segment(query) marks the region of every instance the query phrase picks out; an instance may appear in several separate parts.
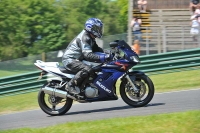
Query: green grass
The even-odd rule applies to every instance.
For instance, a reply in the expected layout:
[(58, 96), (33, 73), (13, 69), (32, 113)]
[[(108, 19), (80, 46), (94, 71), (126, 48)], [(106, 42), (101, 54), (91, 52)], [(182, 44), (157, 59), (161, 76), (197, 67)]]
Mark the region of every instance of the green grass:
[(0, 114), (5, 114), (17, 111), (20, 111), (34, 109), (39, 108), (37, 101), (37, 92), (32, 92), (30, 93), (17, 95), (4, 97), (0, 98)]
[[(196, 88), (200, 88), (200, 70), (193, 70), (189, 71), (179, 72), (174, 73), (162, 74), (158, 75), (154, 75), (150, 76), (150, 77), (154, 83), (156, 92), (164, 92), (169, 91), (182, 90)], [(39, 108), (37, 101), (37, 92), (31, 92), (33, 93), (22, 94), (13, 96), (3, 97), (0, 98), (0, 114), (1, 114), (9, 113), (15, 111), (20, 111), (32, 109)], [(119, 88), (119, 82), (118, 82), (116, 86), (118, 88)], [(116, 91), (119, 92), (119, 89)]]
[(200, 69), (196, 70), (186, 71), (172, 73), (156, 75), (149, 76), (152, 80), (153, 81), (156, 92), (162, 92), (171, 91), (180, 90), (196, 88), (200, 88)]
[(92, 121), (84, 122), (73, 122), (42, 128), (24, 128), (12, 130), (2, 131), (0, 131), (0, 133), (54, 133), (199, 133), (200, 131), (200, 111), (190, 111), (186, 112), (174, 113), (168, 114), (164, 114), (145, 116), (137, 116), (121, 118), (116, 118), (101, 120)]

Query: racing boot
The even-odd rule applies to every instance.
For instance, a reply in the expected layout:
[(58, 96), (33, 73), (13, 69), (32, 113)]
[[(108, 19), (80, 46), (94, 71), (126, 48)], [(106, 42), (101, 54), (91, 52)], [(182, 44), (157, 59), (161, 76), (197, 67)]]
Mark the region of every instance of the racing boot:
[(66, 84), (65, 89), (71, 94), (72, 94), (76, 95), (80, 93), (80, 89), (76, 86), (75, 87), (75, 83), (74, 85), (73, 83), (69, 81), (67, 85)]

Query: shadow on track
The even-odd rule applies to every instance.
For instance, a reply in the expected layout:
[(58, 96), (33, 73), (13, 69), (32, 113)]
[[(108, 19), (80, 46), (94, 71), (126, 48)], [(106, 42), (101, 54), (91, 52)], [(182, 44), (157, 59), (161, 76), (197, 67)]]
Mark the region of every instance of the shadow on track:
[(154, 106), (165, 105), (165, 103), (151, 103), (153, 104), (148, 104), (145, 106), (144, 107)]
[[(114, 107), (109, 108), (97, 109), (84, 111), (72, 112), (67, 113), (64, 115), (73, 115), (82, 114), (87, 113), (85, 114), (89, 113), (102, 112), (108, 111), (121, 110), (131, 109), (135, 108), (130, 106), (126, 105), (128, 106)], [(156, 106), (165, 105), (165, 103), (151, 103), (153, 104), (149, 104), (144, 107)]]

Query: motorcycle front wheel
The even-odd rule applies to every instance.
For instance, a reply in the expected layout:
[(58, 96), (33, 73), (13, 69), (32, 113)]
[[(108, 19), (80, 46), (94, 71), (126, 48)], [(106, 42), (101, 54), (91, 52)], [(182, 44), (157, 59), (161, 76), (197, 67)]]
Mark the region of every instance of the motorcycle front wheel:
[[(52, 96), (54, 95), (45, 94), (43, 90), (41, 88), (38, 94), (38, 103), (41, 109), (47, 114), (52, 115), (50, 116), (62, 115), (64, 114), (71, 108), (73, 101), (72, 99), (66, 97), (66, 99), (58, 97)], [(46, 86), (53, 88), (57, 86), (60, 82), (61, 81), (51, 81), (47, 83), (45, 83), (42, 87), (42, 88)]]
[(141, 76), (137, 76), (135, 81), (132, 81), (135, 86), (136, 86), (137, 90), (132, 88), (131, 84), (126, 80), (122, 81), (120, 85), (120, 94), (124, 102), (131, 106), (136, 107), (142, 107), (148, 104), (152, 99), (154, 95), (154, 86), (152, 80), (146, 75), (139, 75)]

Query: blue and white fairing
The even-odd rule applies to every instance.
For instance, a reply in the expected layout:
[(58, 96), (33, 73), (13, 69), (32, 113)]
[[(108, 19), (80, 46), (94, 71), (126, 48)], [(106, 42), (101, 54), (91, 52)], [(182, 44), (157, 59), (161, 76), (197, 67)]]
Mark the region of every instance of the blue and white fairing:
[(64, 78), (62, 77), (72, 78), (75, 76), (72, 74), (65, 73), (61, 72), (59, 68), (61, 67), (59, 64), (59, 62), (44, 62), (40, 60), (36, 60), (36, 63), (34, 63), (38, 68), (47, 72), (58, 77)]
[[(110, 96), (111, 100), (112, 98), (116, 98), (115, 92), (112, 91), (115, 91), (115, 85), (117, 80), (123, 75), (131, 68), (138, 63), (139, 63), (139, 60), (137, 55), (123, 40), (120, 45), (120, 42), (118, 48), (120, 50), (124, 53), (124, 58), (119, 59), (109, 62), (108, 63), (101, 66), (102, 71), (98, 73), (98, 77), (94, 80), (93, 84), (99, 89), (99, 95), (97, 100), (108, 99)], [(94, 101), (94, 99), (88, 99), (89, 102), (89, 100)]]

